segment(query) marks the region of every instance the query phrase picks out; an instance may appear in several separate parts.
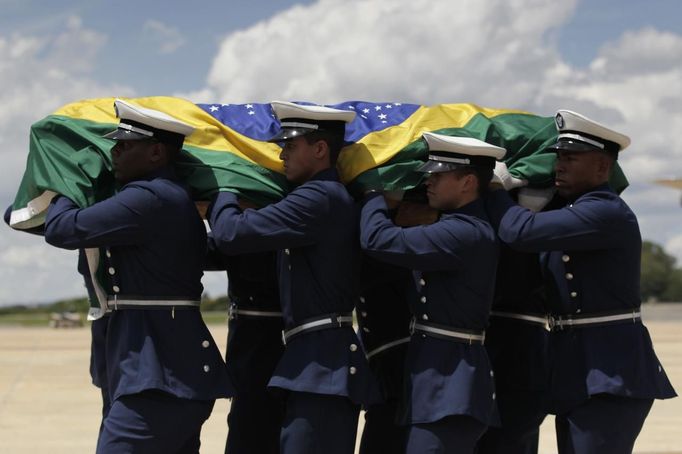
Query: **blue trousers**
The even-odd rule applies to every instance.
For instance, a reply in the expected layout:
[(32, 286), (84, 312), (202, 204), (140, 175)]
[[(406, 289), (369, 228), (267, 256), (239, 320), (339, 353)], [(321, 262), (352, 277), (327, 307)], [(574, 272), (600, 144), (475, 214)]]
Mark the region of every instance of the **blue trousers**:
[(539, 391), (522, 391), (502, 390), (498, 389), (497, 396), (497, 402), (502, 424), (501, 427), (489, 427), (478, 442), (476, 448), (476, 454), (534, 454), (538, 453), (539, 429), (547, 413), (546, 406), (546, 393)]
[(637, 399), (605, 394), (599, 394), (589, 398), (586, 402), (564, 414), (557, 415), (555, 420), (558, 449), (559, 454), (620, 454), (631, 453), (636, 439), (650, 410), (653, 403), (653, 399)]
[(383, 403), (370, 406), (365, 413), (365, 423), (362, 435), (359, 454), (376, 454), (403, 453), (405, 450), (407, 435), (407, 427), (396, 423), (397, 408), (398, 403), (393, 400)]
[(278, 454), (280, 450), (280, 435), (284, 410), (282, 402), (273, 396), (267, 394), (266, 390), (264, 385), (262, 391), (239, 392), (232, 400), (227, 420), (229, 428), (225, 452), (227, 454), (246, 454), (250, 453), (267, 454)]
[(487, 426), (481, 422), (471, 417), (462, 415), (449, 416), (432, 423), (413, 424), (409, 427), (406, 454), (468, 454), (473, 453), (478, 440), (485, 431)]
[(226, 361), (228, 371), (236, 386), (237, 392), (232, 401), (227, 419), (228, 429), (225, 454), (279, 454), (280, 434), (284, 412), (284, 402), (270, 393), (267, 388), (268, 382), (282, 355), (283, 348), (281, 336), (282, 324), (281, 318), (266, 318), (262, 320), (258, 318), (239, 317), (229, 321)]
[(201, 427), (212, 411), (214, 401), (201, 401), (181, 399), (166, 393), (152, 390), (136, 394), (123, 396), (114, 401), (104, 421), (97, 446), (97, 454), (195, 454), (199, 452)]
[(354, 452), (359, 412), (359, 406), (355, 404), (346, 397), (299, 392), (291, 392), (287, 395), (286, 411), (280, 438), (282, 454), (353, 454)]
[(102, 398), (102, 421), (100, 425), (99, 433), (102, 433), (104, 421), (109, 411), (111, 404), (108, 391), (107, 381), (106, 358), (105, 348), (106, 342), (106, 336), (109, 317), (106, 316), (100, 319), (94, 320), (91, 324), (91, 342), (90, 373), (93, 384), (100, 389)]

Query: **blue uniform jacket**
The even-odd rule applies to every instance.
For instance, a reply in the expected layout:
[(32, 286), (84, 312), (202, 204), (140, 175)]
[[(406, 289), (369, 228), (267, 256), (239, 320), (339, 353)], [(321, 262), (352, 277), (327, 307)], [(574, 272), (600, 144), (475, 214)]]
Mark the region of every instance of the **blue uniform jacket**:
[[(492, 316), (486, 335), (486, 346), (495, 374), (496, 387), (500, 393), (504, 391), (546, 391), (549, 383), (549, 368), (547, 352), (548, 334), (547, 328), (507, 318)], [(521, 313), (544, 317), (547, 313), (546, 292), (538, 254), (515, 251), (503, 243), (500, 247), (500, 254), (492, 310), (510, 313)]]
[[(296, 188), (281, 201), (259, 210), (241, 210), (236, 196), (229, 192), (220, 192), (209, 209), (209, 220), (216, 245), (224, 254), (232, 255), (273, 250), (277, 251), (278, 272), (280, 299), (286, 330), (308, 319), (325, 314), (352, 312), (357, 296), (357, 265), (359, 261), (359, 249), (357, 239), (357, 209), (334, 169), (328, 169), (317, 174), (309, 181)], [(349, 326), (306, 333), (292, 339), (287, 346), (268, 386), (295, 391), (346, 396), (356, 403), (368, 404), (376, 400), (379, 394), (355, 332)]]
[[(480, 199), (459, 209), (442, 214), (436, 223), (419, 227), (402, 228), (395, 226), (389, 217), (384, 197), (374, 196), (366, 200), (361, 213), (361, 246), (369, 255), (392, 264), (412, 269), (417, 289), (410, 302), (412, 314), (417, 319), (457, 328), (482, 331), (486, 328), (493, 295), (498, 249), (495, 233), (488, 222)], [(486, 424), (499, 424), (491, 366), (485, 348), (481, 345), (472, 345), (415, 334), (409, 344), (406, 362), (407, 386), (402, 421), (409, 424), (434, 422), (451, 415), (469, 415)]]
[[(516, 205), (505, 191), (495, 191), (489, 198), (489, 209), (494, 225), (499, 225), (499, 238), (514, 248), (523, 251), (540, 252), (549, 292), (549, 309), (553, 315), (591, 314), (638, 309), (640, 305), (640, 274), (641, 236), (635, 215), (620, 197), (604, 184), (584, 194), (562, 209), (536, 213)], [(555, 331), (550, 335), (551, 375), (551, 395), (555, 411), (559, 412), (578, 404), (594, 394), (603, 393), (639, 398), (668, 398), (676, 395), (653, 349), (648, 331), (641, 322)]]
[[(228, 321), (228, 334), (226, 354), (226, 365), (239, 393), (244, 392), (264, 392), (267, 384), (284, 350), (281, 334), (283, 327), (282, 317), (263, 317), (233, 314)], [(216, 251), (212, 236), (209, 235), (209, 250), (221, 267), (227, 271), (229, 304), (238, 310), (274, 312), (280, 312), (279, 292), (276, 271), (276, 258), (274, 252), (246, 254), (235, 256), (223, 255)]]
[[(200, 281), (206, 246), (205, 228), (187, 191), (176, 182), (170, 169), (161, 169), (146, 178), (128, 183), (115, 196), (82, 210), (66, 197), (58, 197), (53, 200), (47, 212), (45, 235), (47, 243), (67, 249), (86, 248), (105, 248), (109, 279), (107, 291), (121, 299), (200, 299), (203, 288)], [(207, 400), (232, 396), (232, 387), (219, 351), (202, 319), (198, 309), (165, 308), (152, 310), (114, 310), (110, 317), (106, 342), (106, 357), (109, 391), (112, 399), (150, 389), (165, 391), (181, 398)]]
[(408, 304), (409, 296), (414, 294), (412, 274), (410, 270), (373, 259), (365, 254), (362, 260), (359, 302), (357, 308), (359, 332), (365, 351), (369, 353), (376, 349), (383, 348), (392, 343), (400, 343), (373, 355), (369, 360), (370, 367), (379, 382), (384, 399), (390, 402), (400, 400), (403, 391), (404, 363), (410, 334), (409, 329), (411, 314)]

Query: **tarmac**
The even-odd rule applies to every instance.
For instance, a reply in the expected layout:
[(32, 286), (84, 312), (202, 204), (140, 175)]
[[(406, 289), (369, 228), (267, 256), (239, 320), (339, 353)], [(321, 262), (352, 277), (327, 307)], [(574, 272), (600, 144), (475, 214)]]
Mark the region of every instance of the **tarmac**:
[[(99, 390), (91, 385), (88, 369), (89, 359), (90, 331), (87, 327), (71, 329), (0, 327), (0, 454), (35, 454), (40, 453), (65, 454), (94, 453), (101, 415), (101, 400)], [(657, 354), (677, 391), (682, 391), (682, 304), (659, 304), (644, 306), (644, 320), (651, 334)], [(682, 399), (676, 398), (663, 401), (656, 401), (635, 446), (635, 453), (642, 454), (674, 453), (682, 454)], [(213, 412), (202, 431), (202, 453), (223, 453), (227, 430), (226, 417), (229, 407), (228, 400), (217, 401)], [(549, 416), (541, 428), (540, 454), (556, 453), (553, 424), (553, 419)], [(218, 344), (224, 347), (227, 330), (225, 325), (211, 325), (210, 329)]]

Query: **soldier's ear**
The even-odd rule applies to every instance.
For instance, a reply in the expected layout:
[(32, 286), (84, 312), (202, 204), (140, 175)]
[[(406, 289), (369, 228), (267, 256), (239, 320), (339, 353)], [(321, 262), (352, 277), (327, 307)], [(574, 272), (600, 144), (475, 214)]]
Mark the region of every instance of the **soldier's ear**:
[(612, 165), (612, 158), (604, 153), (599, 153), (597, 161), (597, 169), (600, 175), (604, 175), (608, 177), (610, 173)]
[(314, 145), (314, 154), (316, 158), (321, 159), (322, 159), (328, 156), (330, 151), (327, 143), (325, 140), (319, 139), (321, 140), (316, 141)]
[(473, 173), (468, 173), (464, 175), (465, 181), (465, 186), (468, 191), (475, 190), (478, 188), (478, 180), (477, 176)]

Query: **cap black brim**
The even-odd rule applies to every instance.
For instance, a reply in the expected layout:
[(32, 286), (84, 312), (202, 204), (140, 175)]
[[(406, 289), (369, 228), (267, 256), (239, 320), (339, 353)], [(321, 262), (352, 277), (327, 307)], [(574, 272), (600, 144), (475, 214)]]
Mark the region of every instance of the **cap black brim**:
[(579, 152), (600, 151), (604, 151), (597, 147), (587, 144), (583, 142), (570, 140), (561, 140), (556, 143), (546, 148), (557, 151)]
[(314, 129), (304, 128), (283, 128), (274, 136), (267, 141), (269, 142), (278, 143), (293, 139), (297, 137), (303, 136), (311, 132), (315, 131)]
[(458, 166), (457, 164), (439, 161), (432, 160), (428, 160), (417, 168), (415, 171), (425, 173), (439, 173), (451, 171), (463, 166)]
[(116, 140), (139, 140), (150, 139), (153, 137), (131, 131), (123, 129), (117, 129), (113, 131), (102, 136), (104, 138)]

